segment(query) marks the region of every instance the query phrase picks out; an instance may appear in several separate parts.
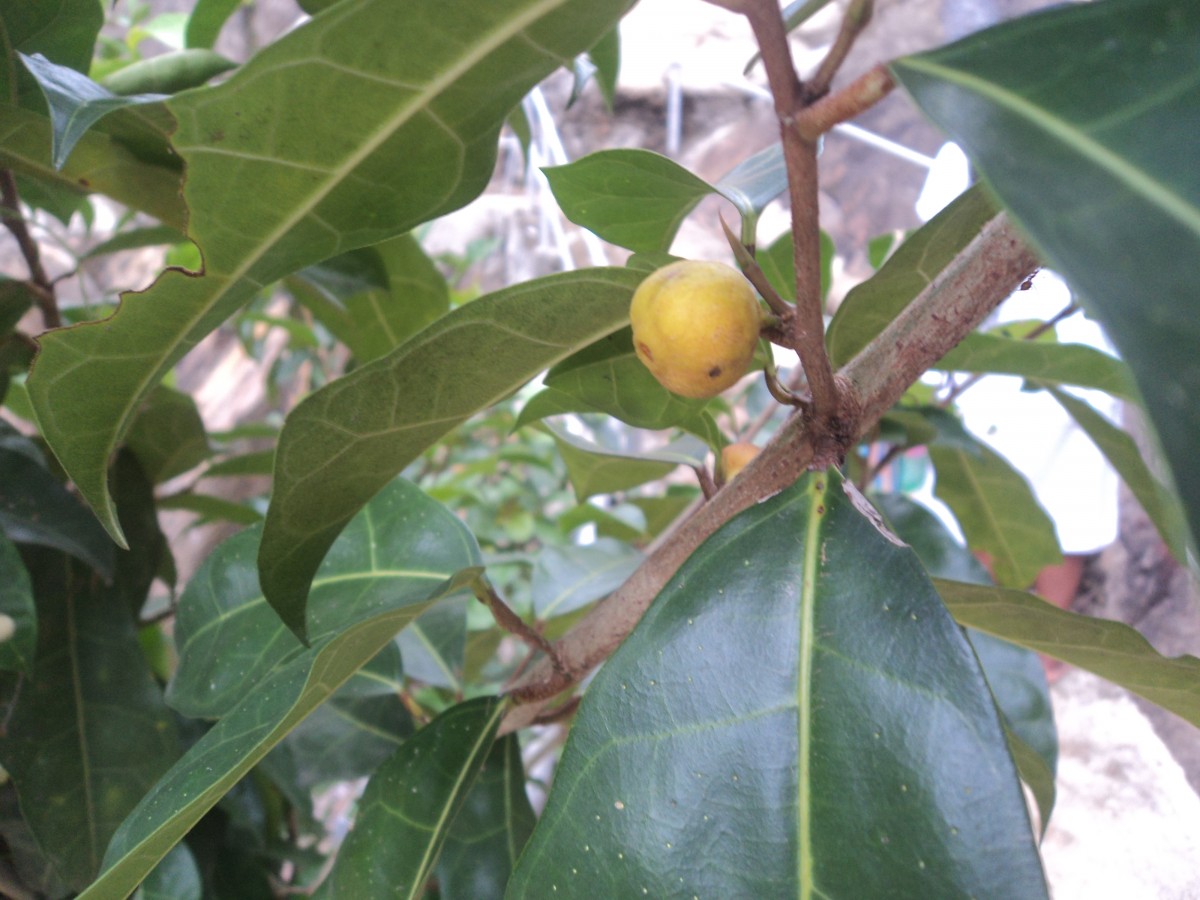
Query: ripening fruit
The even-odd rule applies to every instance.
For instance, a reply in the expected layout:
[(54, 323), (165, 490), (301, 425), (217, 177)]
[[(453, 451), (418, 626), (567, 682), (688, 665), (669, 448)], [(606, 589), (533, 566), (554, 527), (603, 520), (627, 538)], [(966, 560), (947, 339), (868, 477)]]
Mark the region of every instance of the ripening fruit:
[(643, 281), (633, 296), (630, 313), (636, 355), (663, 386), (674, 393), (691, 398), (712, 398), (738, 381), (746, 372), (754, 353), (763, 319), (755, 293), (743, 275), (725, 264), (702, 261), (680, 261), (659, 269)]
[(760, 453), (760, 449), (753, 444), (746, 442), (737, 442), (725, 446), (721, 452), (721, 467), (725, 482), (729, 482)]

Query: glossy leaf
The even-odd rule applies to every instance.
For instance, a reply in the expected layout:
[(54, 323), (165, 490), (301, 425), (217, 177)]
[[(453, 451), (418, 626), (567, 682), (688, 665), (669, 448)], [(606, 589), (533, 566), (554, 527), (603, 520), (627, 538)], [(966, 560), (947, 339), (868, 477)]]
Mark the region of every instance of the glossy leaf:
[(1043, 567), (1061, 562), (1061, 553), (1052, 521), (1037, 501), (1027, 480), (1000, 455), (972, 436), (952, 416), (944, 415), (938, 418), (939, 437), (928, 449), (936, 474), (935, 493), (953, 512), (971, 549), (986, 552), (991, 557), (992, 573), (998, 584), (1022, 588), (1030, 586)]
[(837, 367), (844, 365), (882, 331), (927, 286), (954, 266), (958, 255), (997, 213), (995, 203), (980, 185), (963, 194), (907, 239), (874, 276), (851, 290), (838, 308), (828, 328), (827, 343), (832, 363)]
[(1200, 727), (1200, 660), (1192, 656), (1163, 657), (1135, 630), (1121, 623), (1065, 611), (1025, 591), (938, 580), (934, 584), (953, 617), (962, 624), (1087, 670), (1159, 705)]
[(168, 269), (148, 291), (125, 297), (117, 313), (105, 321), (47, 333), (28, 386), (45, 437), (103, 523), (116, 538), (121, 535), (106, 487), (106, 464), (146, 392), (186, 352), (267, 283), (337, 253), (390, 238), (469, 201), (483, 189), (492, 171), (498, 134), (507, 110), (533, 85), (608, 30), (628, 5), (627, 0), (501, 0), (483, 10), (468, 0), (456, 0), (406, 18), (403, 32), (394, 33), (395, 9), (390, 0), (365, 0), (322, 14), (269, 46), (220, 85), (180, 93), (165, 103), (179, 124), (172, 143), (187, 166), (188, 235), (202, 248), (205, 268), (201, 277)]
[[(261, 530), (253, 527), (224, 541), (207, 559), (181, 595), (174, 629), (180, 662), (167, 694), (171, 706), (188, 716), (210, 718), (225, 715), (270, 674), (302, 651), (301, 645), (265, 601), (258, 584), (254, 557)], [(375, 608), (404, 597), (421, 599), (453, 573), (481, 562), (473, 539), (457, 520), (410, 483), (396, 479), (359, 512), (331, 548), (314, 580), (309, 613), (314, 635), (323, 640)]]
[[(33, 671), (21, 686), (0, 745), (0, 762), (16, 784), (28, 824), (62, 880), (77, 891), (96, 875), (107, 841), (141, 797), (180, 754), (175, 725), (137, 643), (133, 616), (122, 593), (100, 583), (89, 569), (57, 550), (33, 549), (26, 553), (38, 608), (38, 643)], [(11, 699), (11, 680), (5, 686)]]
[(429, 446), (474, 413), (505, 397), (540, 371), (627, 322), (629, 297), (642, 275), (622, 269), (592, 269), (541, 278), (483, 297), (446, 315), (398, 349), (315, 392), (290, 413), (278, 444), (274, 491), (259, 556), (260, 580), (269, 602), (291, 628), (302, 634), (307, 589), (323, 555), (347, 521), (382, 487)]
[(641, 562), (642, 554), (622, 543), (611, 539), (601, 539), (585, 546), (564, 545), (546, 547), (537, 556), (532, 574), (531, 591), (535, 615), (542, 620), (570, 613), (607, 595), (621, 585)]
[(79, 138), (101, 118), (117, 110), (131, 106), (158, 102), (163, 98), (158, 95), (118, 96), (69, 67), (56, 65), (40, 54), (29, 56), (19, 54), (22, 62), (37, 80), (47, 104), (52, 125), (51, 163), (57, 170), (62, 168)]
[(13, 633), (0, 644), (0, 670), (31, 673), (37, 639), (37, 620), (30, 576), (15, 545), (0, 533), (0, 612), (13, 620)]
[(9, 446), (0, 446), (0, 530), (15, 543), (29, 543), (58, 548), (89, 564), (104, 577), (112, 577), (114, 546), (91, 515), (42, 464), (20, 449)]
[(392, 641), (395, 634), (431, 603), (464, 587), (475, 573), (470, 570), (465, 576), (451, 578), (431, 589), (426, 581), (419, 590), (389, 595), (382, 604), (377, 602), (357, 611), (360, 618), (335, 635), (319, 634), (310, 650), (299, 653), (277, 668), (202, 737), (152, 789), (119, 828), (105, 855), (103, 874), (80, 897), (95, 900), (129, 892), (164, 854), (265, 754), (364, 665)]
[(355, 826), (342, 844), (337, 861), (319, 896), (334, 898), (357, 898), (383, 896), (418, 898), (424, 894), (426, 885), (457, 813), (462, 807), (489, 754), (506, 703), (496, 698), (479, 698), (452, 707), (412, 737), (373, 776), (360, 800)]
[(179, 391), (160, 385), (149, 395), (131, 426), (126, 443), (134, 453), (146, 474), (155, 483), (163, 482), (195, 467), (208, 458), (210, 453), (205, 427), (192, 397)]
[(1127, 367), (1119, 360), (1090, 346), (1048, 341), (1017, 340), (986, 333), (972, 333), (932, 367), (937, 370), (1021, 376), (1028, 379), (1100, 390), (1125, 400), (1137, 400), (1136, 393)]
[(668, 251), (680, 225), (699, 200), (713, 192), (713, 187), (666, 157), (642, 149), (613, 149), (593, 153), (569, 164), (544, 169), (555, 197), (567, 218), (614, 244), (637, 252)]
[(969, 646), (944, 609), (914, 555), (861, 513), (835, 473), (814, 475), (727, 523), (689, 559), (659, 595), (638, 627), (596, 675), (576, 718), (544, 813), (509, 885), (508, 898), (719, 896), (723, 897), (1048, 896), (1019, 785), (990, 694)]
[(1200, 432), (1200, 408), (1191, 399), (1200, 393), (1200, 328), (1193, 261), (1200, 253), (1200, 168), (1180, 162), (1196, 141), (1200, 82), (1196, 79), (1200, 5), (1175, 0), (1131, 0), (1060, 8), (1007, 23), (933, 52), (896, 61), (891, 69), (924, 111), (960, 144), (1056, 271), (1062, 273), (1097, 317), (1134, 374), (1182, 496), (1193, 536), (1200, 534), (1200, 470), (1193, 464), (1195, 435)]
[(1088, 403), (1066, 392), (1048, 386), (1047, 390), (1089, 437), (1125, 483), (1154, 525), (1177, 561), (1187, 565), (1187, 530), (1178, 496), (1154, 476), (1130, 434), (1114, 425)]
[(516, 860), (534, 828), (536, 818), (526, 793), (520, 742), (517, 734), (508, 734), (496, 740), (463, 807), (456, 815), (439, 858), (436, 871), (440, 895), (445, 900), (501, 900)]

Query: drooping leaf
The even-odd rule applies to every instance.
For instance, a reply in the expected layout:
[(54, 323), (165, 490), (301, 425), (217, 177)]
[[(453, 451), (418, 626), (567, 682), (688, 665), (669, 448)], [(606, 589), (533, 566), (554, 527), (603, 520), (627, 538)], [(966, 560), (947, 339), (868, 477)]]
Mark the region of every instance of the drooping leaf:
[(544, 169), (555, 197), (567, 218), (612, 243), (637, 252), (667, 251), (679, 226), (699, 200), (713, 192), (713, 187), (666, 157), (642, 149), (612, 149), (593, 153), (569, 164)]
[(502, 900), (507, 883), (517, 859), (534, 827), (536, 819), (525, 790), (525, 775), (518, 736), (510, 733), (496, 740), (464, 805), (456, 815), (439, 858), (436, 871), (440, 895), (445, 900)]
[(192, 397), (179, 391), (160, 385), (147, 396), (128, 433), (126, 443), (137, 457), (144, 471), (156, 484), (168, 480), (193, 468), (208, 458), (211, 453), (203, 421)]
[(1096, 315), (1136, 378), (1181, 493), (1193, 536), (1200, 534), (1200, 471), (1193, 463), (1195, 435), (1200, 432), (1200, 408), (1192, 400), (1200, 391), (1200, 328), (1193, 261), (1200, 253), (1200, 168), (1181, 163), (1180, 149), (1195, 145), (1200, 91), (1196, 62), (1200, 41), (1200, 5), (1173, 0), (1134, 0), (1063, 7), (1003, 24), (936, 51), (895, 61), (891, 69), (924, 111), (960, 143), (1008, 209)]
[(140, 95), (118, 96), (70, 67), (57, 65), (40, 54), (29, 56), (20, 53), (20, 59), (37, 80), (47, 104), (52, 125), (52, 140), (51, 163), (57, 169), (62, 169), (73, 148), (83, 134), (102, 118), (112, 112), (131, 106), (156, 103), (163, 99), (161, 95)]
[(953, 268), (959, 254), (997, 214), (995, 203), (981, 185), (966, 192), (908, 238), (875, 275), (849, 292), (832, 319), (827, 334), (827, 344), (832, 362), (836, 368), (844, 365), (882, 331), (927, 286)]
[(384, 240), (469, 201), (483, 189), (492, 171), (498, 134), (506, 113), (533, 84), (609, 30), (628, 5), (628, 0), (502, 0), (482, 9), (468, 0), (455, 0), (406, 17), (404, 31), (394, 34), (395, 8), (389, 0), (364, 0), (321, 15), (272, 44), (221, 84), (178, 94), (165, 104), (179, 124), (172, 143), (187, 166), (188, 234), (204, 252), (205, 272), (199, 277), (168, 269), (148, 291), (126, 297), (110, 319), (45, 334), (29, 388), (45, 437), (105, 526), (119, 539), (119, 529), (105, 485), (105, 465), (144, 395), (184, 353), (270, 281), (342, 251)]
[(564, 545), (547, 547), (537, 555), (532, 575), (531, 590), (535, 614), (540, 619), (547, 619), (572, 612), (607, 595), (620, 586), (641, 562), (642, 554), (625, 544), (611, 539), (601, 539), (585, 546)]
[(483, 297), (446, 315), (393, 352), (312, 394), (289, 414), (278, 445), (274, 491), (259, 556), (260, 579), (269, 602), (289, 626), (303, 634), (305, 599), (313, 573), (341, 528), (373, 494), (429, 446), (474, 413), (503, 398), (546, 367), (626, 323), (630, 296), (642, 275), (616, 268), (585, 270), (542, 278)]
[[(254, 556), (261, 530), (252, 527), (226, 540), (209, 556), (181, 596), (174, 629), (181, 662), (166, 694), (171, 706), (188, 716), (209, 718), (225, 715), (256, 686), (301, 650), (301, 645), (267, 604), (259, 588)], [(378, 494), (354, 517), (330, 549), (313, 582), (309, 614), (314, 634), (329, 636), (369, 611), (402, 596), (421, 599), (440, 582), (460, 569), (481, 564), (477, 547), (460, 522), (407, 481), (396, 480)]]
[(1094, 673), (1200, 726), (1200, 660), (1192, 656), (1162, 657), (1136, 630), (1117, 622), (1065, 611), (1027, 592), (934, 579), (935, 586), (952, 615), (960, 623)]
[(935, 493), (953, 512), (971, 549), (986, 552), (991, 558), (992, 575), (999, 584), (1023, 588), (1031, 585), (1043, 567), (1061, 562), (1061, 553), (1052, 520), (1038, 502), (1027, 480), (1001, 456), (969, 433), (951, 415), (943, 414), (935, 418), (940, 435), (928, 449), (936, 474)]
[(12, 635), (0, 644), (0, 670), (31, 673), (37, 639), (37, 620), (30, 576), (15, 545), (0, 532), (0, 613), (12, 618), (13, 628)]
[(1177, 561), (1187, 565), (1187, 530), (1179, 498), (1151, 472), (1131, 435), (1114, 425), (1088, 403), (1062, 390), (1047, 385), (1047, 390), (1089, 437), (1125, 483), (1154, 525)]
[(1100, 390), (1122, 399), (1137, 400), (1128, 368), (1119, 360), (1088, 345), (1010, 339), (995, 334), (972, 333), (933, 366), (936, 370), (1012, 375), (1040, 381)]
[(359, 898), (385, 895), (413, 900), (425, 894), (425, 887), (455, 819), (487, 759), (506, 703), (496, 698), (487, 697), (463, 702), (445, 712), (411, 738), (374, 775), (361, 798), (355, 825), (339, 850), (338, 859), (319, 896), (331, 898)]
[(0, 447), (0, 530), (15, 543), (29, 543), (58, 548), (89, 564), (104, 577), (112, 577), (114, 545), (88, 512), (45, 467), (43, 463), (24, 450), (10, 445)]
[(721, 896), (725, 897), (1048, 896), (1020, 788), (991, 697), (968, 643), (942, 606), (916, 558), (858, 510), (835, 473), (815, 474), (726, 524), (688, 560), (593, 681), (576, 718), (544, 813), (509, 885), (508, 898)]
[(121, 593), (102, 584), (89, 569), (58, 550), (31, 548), (25, 551), (38, 608), (38, 642), (33, 670), (14, 699), (10, 680), (5, 693), (17, 702), (0, 743), (0, 762), (16, 784), (25, 818), (60, 878), (78, 891), (97, 874), (105, 847), (120, 823), (180, 753), (175, 724), (137, 644), (133, 615)]

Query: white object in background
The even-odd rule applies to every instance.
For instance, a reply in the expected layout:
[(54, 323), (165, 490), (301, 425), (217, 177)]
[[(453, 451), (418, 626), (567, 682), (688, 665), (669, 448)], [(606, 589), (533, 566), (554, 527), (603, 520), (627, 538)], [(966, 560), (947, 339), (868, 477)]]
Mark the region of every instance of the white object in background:
[(970, 186), (969, 161), (957, 144), (951, 142), (943, 145), (934, 157), (930, 170), (915, 206), (916, 214), (924, 221), (928, 221)]

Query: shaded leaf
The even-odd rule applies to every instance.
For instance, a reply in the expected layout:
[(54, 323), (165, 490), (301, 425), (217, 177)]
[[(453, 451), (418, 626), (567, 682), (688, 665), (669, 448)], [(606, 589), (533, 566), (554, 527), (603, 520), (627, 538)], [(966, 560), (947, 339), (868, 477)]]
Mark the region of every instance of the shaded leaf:
[(607, 595), (620, 586), (641, 562), (642, 554), (622, 542), (603, 538), (585, 546), (564, 545), (546, 547), (537, 556), (532, 574), (531, 591), (535, 615), (541, 620), (570, 613)]
[(585, 270), (542, 278), (488, 295), (449, 313), (391, 353), (312, 394), (289, 414), (277, 449), (274, 491), (260, 550), (260, 576), (267, 599), (290, 627), (303, 633), (305, 599), (313, 573), (341, 528), (371, 496), (428, 447), (474, 413), (505, 397), (540, 371), (627, 322), (629, 298), (642, 275), (616, 268)]
[(1058, 8), (998, 26), (936, 51), (895, 61), (891, 69), (924, 110), (963, 147), (1016, 220), (1095, 314), (1134, 374), (1182, 496), (1193, 537), (1200, 534), (1200, 470), (1193, 463), (1195, 435), (1200, 432), (1200, 407), (1191, 400), (1200, 393), (1200, 328), (1193, 261), (1200, 253), (1200, 167), (1180, 164), (1182, 149), (1196, 144), (1200, 86), (1196, 63), (1200, 31), (1200, 5), (1169, 0), (1133, 0)]
[[(613, 493), (663, 478), (679, 465), (697, 465), (703, 462), (704, 452), (693, 439), (683, 439), (657, 452), (635, 452), (611, 450), (544, 423), (541, 426), (553, 437), (567, 470), (568, 476), (579, 502), (598, 494)], [(673, 446), (681, 452), (672, 452)]]
[(467, 628), (466, 613), (467, 599), (455, 598), (438, 604), (425, 612), (398, 636), (397, 641), (402, 655), (404, 672), (408, 676), (434, 686), (445, 687), (461, 693)]
[(164, 95), (199, 86), (213, 78), (237, 67), (236, 63), (209, 49), (189, 48), (170, 52), (147, 59), (142, 59), (125, 66), (102, 80), (101, 86), (113, 94), (123, 96), (142, 94)]
[(89, 259), (108, 254), (146, 247), (175, 244), (186, 240), (183, 234), (176, 229), (165, 225), (158, 225), (131, 229), (121, 232), (91, 248), (80, 258)]
[(334, 867), (319, 896), (337, 898), (358, 898), (380, 896), (415, 898), (422, 896), (457, 813), (461, 809), (488, 756), (506, 704), (499, 699), (489, 697), (466, 701), (443, 713), (405, 743), (374, 775), (360, 800), (355, 825), (343, 843)]
[(0, 612), (13, 620), (13, 633), (0, 644), (0, 670), (31, 673), (37, 639), (37, 620), (30, 576), (21, 559), (16, 546), (0, 533)]
[(180, 754), (175, 725), (137, 643), (133, 615), (120, 591), (103, 586), (87, 568), (59, 551), (38, 548), (25, 552), (38, 608), (38, 644), (32, 675), (24, 682), (0, 745), (0, 762), (16, 784), (26, 820), (61, 880), (78, 891), (98, 872), (104, 848), (117, 827), (144, 794)]
[(621, 59), (621, 46), (619, 29), (613, 28), (589, 49), (587, 55), (595, 68), (594, 77), (609, 110), (612, 110), (615, 99)]
[(134, 896), (134, 900), (202, 900), (203, 888), (200, 874), (195, 859), (186, 844), (179, 844), (172, 849), (147, 877), (142, 885)]
[(197, 0), (194, 4), (185, 29), (185, 43), (188, 48), (209, 48), (213, 47), (225, 23), (241, 4), (241, 0)]
[(406, 18), (404, 31), (394, 34), (395, 9), (390, 0), (363, 0), (315, 18), (264, 49), (220, 85), (183, 92), (165, 102), (178, 124), (172, 144), (187, 166), (188, 233), (205, 254), (201, 277), (169, 269), (144, 293), (127, 295), (110, 319), (44, 334), (39, 358), (28, 384), (44, 435), (105, 526), (121, 537), (104, 479), (107, 462), (149, 386), (157, 383), (182, 355), (268, 283), (329, 256), (389, 238), (463, 204), (481, 192), (492, 172), (499, 131), (506, 113), (531, 86), (613, 27), (629, 0), (498, 0), (483, 10), (469, 0), (452, 0)]
[(678, 164), (661, 155), (641, 149), (613, 149), (594, 152), (572, 163), (543, 169), (558, 203), (569, 220), (592, 231), (603, 239), (636, 252), (667, 251), (681, 223), (700, 199), (713, 192), (713, 187)]
[(997, 213), (996, 205), (982, 186), (976, 186), (956, 199), (935, 217), (911, 235), (871, 278), (851, 290), (838, 308), (828, 328), (827, 344), (832, 362), (836, 368), (844, 365), (882, 331), (928, 285), (954, 268), (959, 254)]
[(1002, 585), (1025, 588), (1032, 584), (1043, 567), (1061, 562), (1061, 555), (1053, 523), (1034, 495), (1027, 480), (1001, 456), (971, 435), (951, 415), (943, 414), (936, 419), (939, 437), (928, 448), (936, 474), (935, 493), (953, 512), (971, 549), (989, 553), (993, 577)]
[(192, 396), (160, 384), (147, 396), (128, 433), (126, 443), (134, 453), (146, 474), (156, 484), (168, 480), (193, 468), (208, 458), (210, 453), (205, 427)]
[(1200, 659), (1190, 656), (1162, 657), (1137, 631), (1120, 623), (1065, 611), (1027, 592), (996, 587), (974, 585), (935, 579), (935, 586), (952, 615), (960, 623), (1094, 673), (1200, 726)]
[[(252, 527), (226, 540), (206, 559), (181, 596), (174, 628), (180, 663), (166, 695), (170, 704), (185, 715), (210, 718), (225, 715), (270, 674), (303, 649), (264, 599), (258, 584), (254, 557), (261, 530)], [(379, 493), (350, 523), (331, 548), (314, 580), (309, 613), (315, 632), (327, 637), (370, 610), (404, 597), (421, 599), (450, 574), (480, 562), (474, 540), (457, 520), (408, 481), (396, 480)]]
[(496, 740), (462, 808), (455, 817), (438, 861), (436, 872), (441, 897), (445, 900), (501, 900), (516, 860), (534, 828), (536, 819), (525, 790), (525, 776), (519, 739), (516, 734), (508, 734)]
[(855, 508), (836, 473), (816, 474), (730, 521), (692, 555), (657, 598), (640, 624), (596, 675), (577, 715), (546, 808), (509, 885), (508, 898), (634, 896), (811, 897), (1048, 896), (1021, 791), (990, 694), (969, 646), (944, 609), (911, 550), (895, 544)]

